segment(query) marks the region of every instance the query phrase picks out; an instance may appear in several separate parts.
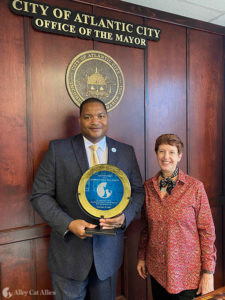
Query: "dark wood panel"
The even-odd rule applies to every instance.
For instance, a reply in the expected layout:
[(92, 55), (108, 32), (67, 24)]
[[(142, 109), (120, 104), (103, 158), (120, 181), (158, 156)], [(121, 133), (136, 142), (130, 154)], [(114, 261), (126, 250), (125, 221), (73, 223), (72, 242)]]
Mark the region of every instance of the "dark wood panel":
[(137, 251), (140, 234), (141, 228), (142, 228), (141, 224), (141, 220), (134, 220), (131, 224), (127, 230), (126, 234), (127, 236), (127, 240), (125, 245), (126, 247), (125, 259), (126, 263), (125, 268), (127, 274), (125, 278), (126, 280), (124, 281), (127, 286), (127, 290), (125, 295), (126, 295), (128, 299), (135, 300), (141, 300), (148, 299), (147, 296), (147, 281), (142, 279), (138, 274), (137, 269)]
[(165, 24), (158, 22), (148, 22), (148, 25), (155, 26), (162, 29), (162, 33), (160, 43), (149, 42), (148, 53), (148, 59), (146, 67), (148, 71), (148, 97), (146, 100), (146, 155), (147, 162), (146, 163), (147, 170), (146, 174), (147, 178), (154, 176), (158, 169), (154, 147), (156, 138), (161, 134), (168, 133), (175, 133), (181, 138), (184, 143), (185, 149), (180, 165), (184, 172), (186, 169), (186, 29), (173, 25)]
[[(223, 240), (223, 270), (225, 270), (225, 174), (223, 172), (223, 194), (224, 198), (223, 205), (223, 222), (222, 226)], [(223, 98), (223, 119), (222, 123), (223, 129), (223, 142), (222, 146), (223, 150), (223, 170), (225, 170), (225, 91), (224, 89)], [(223, 38), (223, 61), (224, 69), (223, 76), (224, 88), (225, 86), (225, 35)], [(224, 272), (223, 282), (225, 285), (225, 271)]]
[(26, 117), (25, 70), (24, 44), (23, 25), (23, 18), (13, 15), (9, 10), (7, 0), (0, 1), (0, 28), (1, 34), (0, 43), (1, 61), (0, 84), (1, 82), (0, 95), (1, 102), (0, 109), (0, 122), (1, 132), (0, 143), (1, 147), (0, 158), (0, 196), (1, 194), (0, 206), (1, 216), (0, 229), (29, 225), (30, 221), (30, 213), (27, 198), (28, 194), (27, 189), (27, 140)]
[(223, 207), (223, 221), (221, 230), (222, 234), (222, 243), (223, 251), (222, 249), (223, 261), (223, 286), (225, 283), (225, 229), (224, 231), (225, 227), (225, 204)]
[(47, 266), (47, 255), (48, 251), (49, 239), (47, 238), (40, 238), (42, 239), (37, 239), (36, 238), (35, 243), (36, 273), (36, 288), (39, 293), (37, 299), (41, 299), (40, 300), (44, 299), (48, 300), (49, 299), (53, 299), (54, 292), (52, 288), (49, 269), (48, 271)]
[(207, 191), (209, 198), (218, 196), (222, 194), (222, 161), (222, 108), (224, 88), (223, 85), (224, 80), (223, 75), (223, 41), (222, 37), (207, 33), (191, 30), (189, 33), (189, 62), (190, 86), (188, 103), (189, 103), (188, 121), (189, 127), (189, 168), (190, 174), (203, 182)]
[(223, 61), (223, 46), (222, 37), (207, 33), (190, 30), (188, 33), (188, 50), (189, 54), (188, 63), (189, 82), (188, 105), (188, 126), (189, 134), (188, 138), (189, 152), (188, 168), (191, 175), (201, 180), (204, 184), (209, 197), (216, 230), (217, 263), (215, 277), (215, 287), (217, 288), (224, 285), (223, 250), (224, 244), (223, 217), (224, 219), (222, 206), (223, 198), (222, 193), (223, 189), (222, 184), (223, 171), (222, 162), (222, 147), (223, 143), (222, 130), (223, 99), (224, 91), (223, 84), (224, 80)]
[(35, 171), (39, 164), (40, 160), (48, 145), (49, 140), (70, 136), (79, 132), (78, 123), (78, 109), (70, 98), (67, 92), (65, 82), (65, 76), (67, 67), (72, 59), (79, 53), (83, 51), (92, 49), (92, 42), (81, 40), (74, 38), (65, 37), (31, 31), (30, 42), (31, 67), (32, 89), (32, 113), (33, 145), (33, 151)]
[[(32, 293), (35, 291), (34, 274), (34, 264), (32, 256), (32, 241), (27, 241), (25, 242), (20, 242), (8, 245), (4, 245), (0, 246), (0, 255), (1, 277), (0, 281), (1, 289), (1, 293), (4, 288), (9, 288), (9, 291), (12, 295), (11, 299), (17, 299), (19, 300), (26, 299), (30, 300), (33, 299)], [(26, 297), (24, 293), (27, 293)]]

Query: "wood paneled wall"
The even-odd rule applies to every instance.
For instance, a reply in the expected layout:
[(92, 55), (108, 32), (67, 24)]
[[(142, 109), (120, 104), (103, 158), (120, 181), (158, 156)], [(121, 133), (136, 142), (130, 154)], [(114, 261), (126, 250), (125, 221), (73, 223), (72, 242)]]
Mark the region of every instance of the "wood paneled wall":
[[(181, 137), (185, 145), (185, 151), (181, 164), (183, 170), (203, 181), (209, 197), (215, 223), (217, 238), (216, 242), (218, 259), (215, 277), (215, 286), (219, 287), (225, 284), (225, 209), (224, 186), (225, 182), (224, 169), (225, 122), (224, 113), (224, 36), (221, 28), (183, 18), (175, 20), (169, 15), (122, 2), (93, 0), (88, 1), (50, 0), (50, 4), (130, 22), (161, 28), (162, 33), (160, 42), (149, 42), (146, 50), (62, 36), (35, 31), (31, 26), (31, 19), (12, 14), (9, 9), (7, 0), (1, 0), (0, 5), (0, 41), (1, 61), (0, 84), (0, 124), (1, 128), (0, 147), (0, 210), (1, 214), (0, 231), (0, 290), (8, 286), (11, 290), (32, 291), (51, 290), (51, 284), (46, 264), (49, 233), (50, 229), (32, 209), (29, 203), (29, 197), (35, 172), (48, 146), (49, 140), (73, 135), (79, 132), (77, 119), (79, 110), (70, 99), (65, 86), (65, 71), (71, 59), (81, 52), (94, 49), (105, 52), (115, 59), (123, 71), (126, 84), (124, 96), (118, 107), (109, 113), (110, 123), (108, 135), (134, 146), (144, 181), (158, 171), (154, 150), (155, 138), (162, 133), (173, 132)], [(141, 220), (136, 220), (130, 225), (125, 238), (125, 246), (124, 263), (119, 273), (118, 292), (119, 299), (140, 300), (151, 299), (150, 285), (138, 277), (136, 270), (136, 254), (141, 224)], [(32, 294), (25, 299), (50, 299), (50, 295), (36, 295)], [(24, 299), (20, 294), (16, 299)]]

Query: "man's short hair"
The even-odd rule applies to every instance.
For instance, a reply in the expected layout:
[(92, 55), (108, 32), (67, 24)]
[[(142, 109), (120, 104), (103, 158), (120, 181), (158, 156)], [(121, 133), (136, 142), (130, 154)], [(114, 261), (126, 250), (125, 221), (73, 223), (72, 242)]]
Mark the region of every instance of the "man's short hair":
[(81, 115), (84, 105), (88, 103), (96, 103), (94, 102), (100, 103), (102, 104), (107, 114), (107, 111), (105, 103), (101, 100), (97, 98), (91, 97), (92, 98), (88, 98), (83, 101), (80, 106), (80, 115)]

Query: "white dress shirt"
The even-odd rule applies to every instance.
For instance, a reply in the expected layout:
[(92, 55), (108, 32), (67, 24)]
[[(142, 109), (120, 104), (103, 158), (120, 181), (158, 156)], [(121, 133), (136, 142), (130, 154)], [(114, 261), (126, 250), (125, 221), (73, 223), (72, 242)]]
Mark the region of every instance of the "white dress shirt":
[[(100, 164), (107, 164), (108, 160), (108, 149), (106, 141), (106, 137), (103, 137), (102, 140), (101, 140), (97, 143), (94, 145), (98, 145), (97, 154)], [(90, 168), (90, 163), (91, 159), (92, 151), (89, 147), (94, 144), (88, 140), (88, 139), (83, 136), (85, 147), (87, 155), (89, 166)]]

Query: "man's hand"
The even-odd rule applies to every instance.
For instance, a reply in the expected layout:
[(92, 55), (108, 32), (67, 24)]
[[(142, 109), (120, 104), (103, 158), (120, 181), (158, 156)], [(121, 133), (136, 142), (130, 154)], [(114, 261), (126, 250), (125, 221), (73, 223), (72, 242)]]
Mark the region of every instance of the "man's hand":
[(86, 234), (85, 229), (86, 228), (94, 228), (98, 225), (91, 224), (83, 220), (79, 219), (75, 220), (74, 220), (69, 224), (68, 229), (73, 233), (79, 237), (79, 238), (84, 239), (87, 237), (91, 237), (94, 235), (88, 234)]
[(120, 215), (112, 218), (102, 219), (99, 220), (101, 228), (103, 229), (107, 229), (120, 228), (123, 224), (125, 219), (125, 215), (123, 214)]
[(199, 288), (197, 292), (197, 294), (201, 294), (200, 293), (203, 295), (207, 293), (212, 292), (214, 289), (214, 278), (213, 274), (203, 273), (200, 281)]
[(140, 260), (139, 258), (137, 265), (137, 270), (140, 276), (144, 279), (148, 278), (147, 277), (148, 272), (147, 271), (146, 265), (144, 260)]

